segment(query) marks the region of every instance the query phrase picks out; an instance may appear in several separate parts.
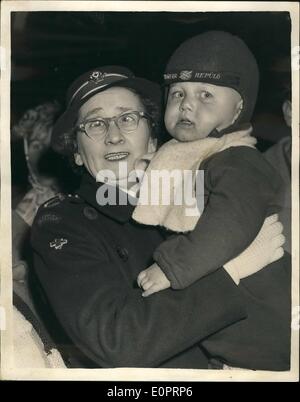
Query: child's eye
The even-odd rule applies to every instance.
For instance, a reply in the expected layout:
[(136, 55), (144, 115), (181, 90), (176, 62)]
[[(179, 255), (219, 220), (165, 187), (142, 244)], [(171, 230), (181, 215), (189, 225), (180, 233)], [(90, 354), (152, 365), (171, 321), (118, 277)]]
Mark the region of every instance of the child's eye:
[(206, 91), (202, 91), (200, 94), (201, 99), (207, 101), (207, 100), (211, 100), (213, 97), (213, 96), (210, 92)]
[(171, 93), (171, 97), (174, 98), (178, 98), (180, 99), (184, 97), (182, 96), (184, 96), (182, 91), (174, 91)]

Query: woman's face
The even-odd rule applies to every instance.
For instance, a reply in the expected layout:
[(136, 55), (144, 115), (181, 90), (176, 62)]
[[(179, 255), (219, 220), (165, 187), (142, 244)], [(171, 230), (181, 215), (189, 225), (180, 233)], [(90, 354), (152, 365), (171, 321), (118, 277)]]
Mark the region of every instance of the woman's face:
[[(149, 121), (145, 118), (141, 118), (135, 131), (128, 133), (121, 132), (114, 121), (110, 121), (106, 134), (100, 139), (96, 141), (87, 136), (84, 131), (78, 130), (77, 136), (78, 152), (75, 155), (75, 161), (77, 165), (84, 165), (91, 175), (96, 178), (98, 173), (105, 170), (111, 172), (117, 180), (126, 179), (129, 173), (134, 169), (135, 163), (142, 155), (154, 151), (154, 146), (150, 131)], [(103, 118), (110, 118), (119, 115), (128, 111), (135, 111), (146, 112), (139, 97), (128, 89), (120, 87), (113, 87), (95, 95), (80, 107), (77, 124), (78, 125), (92, 119)]]

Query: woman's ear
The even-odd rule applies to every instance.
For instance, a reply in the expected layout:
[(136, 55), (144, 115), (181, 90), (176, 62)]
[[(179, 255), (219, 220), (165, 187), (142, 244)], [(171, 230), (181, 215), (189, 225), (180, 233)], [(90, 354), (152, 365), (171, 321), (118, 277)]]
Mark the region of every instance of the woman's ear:
[(83, 162), (80, 154), (79, 153), (75, 153), (74, 156), (74, 158), (76, 165), (81, 166), (83, 165)]
[(153, 138), (151, 135), (148, 142), (148, 153), (152, 153), (156, 152), (157, 148), (157, 138)]

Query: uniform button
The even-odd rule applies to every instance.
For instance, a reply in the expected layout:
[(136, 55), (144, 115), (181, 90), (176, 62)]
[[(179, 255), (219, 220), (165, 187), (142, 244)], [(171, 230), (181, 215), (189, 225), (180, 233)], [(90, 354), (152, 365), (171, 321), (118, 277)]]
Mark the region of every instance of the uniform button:
[(83, 211), (84, 214), (86, 218), (90, 219), (88, 220), (93, 220), (97, 219), (98, 215), (97, 211), (94, 208), (90, 207), (85, 207)]
[(126, 248), (119, 246), (117, 246), (117, 252), (119, 256), (124, 262), (127, 261), (129, 256), (128, 251)]
[(84, 203), (83, 199), (80, 198), (78, 194), (76, 194), (70, 198), (69, 201), (70, 203), (75, 204), (80, 204)]

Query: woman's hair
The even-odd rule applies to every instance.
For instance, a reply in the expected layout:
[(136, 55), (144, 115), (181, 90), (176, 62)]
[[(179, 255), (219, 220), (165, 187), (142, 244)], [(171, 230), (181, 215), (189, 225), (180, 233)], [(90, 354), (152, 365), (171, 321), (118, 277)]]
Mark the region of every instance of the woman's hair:
[(161, 116), (162, 106), (160, 103), (159, 105), (155, 103), (150, 99), (137, 92), (136, 90), (130, 89), (130, 91), (136, 94), (140, 99), (145, 109), (145, 111), (151, 118), (153, 125), (151, 125), (150, 130), (151, 128), (151, 133), (150, 133), (153, 138), (157, 139), (158, 143), (160, 143), (161, 121)]
[[(161, 128), (161, 115), (162, 105), (157, 104), (147, 97), (135, 90), (130, 88), (126, 88), (138, 96), (141, 102), (145, 109), (145, 112), (150, 116), (151, 120), (149, 123), (150, 135), (157, 141), (158, 147), (162, 144), (162, 139), (160, 138)], [(78, 174), (82, 174), (85, 169), (81, 166), (76, 165), (74, 158), (74, 153), (76, 153), (78, 149), (77, 138), (77, 132), (75, 128), (70, 132), (65, 134), (64, 139), (65, 145), (65, 149), (67, 149), (69, 154), (69, 160), (72, 168), (74, 172)]]

